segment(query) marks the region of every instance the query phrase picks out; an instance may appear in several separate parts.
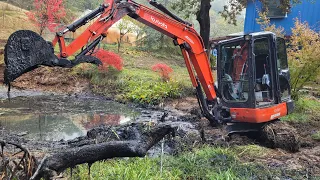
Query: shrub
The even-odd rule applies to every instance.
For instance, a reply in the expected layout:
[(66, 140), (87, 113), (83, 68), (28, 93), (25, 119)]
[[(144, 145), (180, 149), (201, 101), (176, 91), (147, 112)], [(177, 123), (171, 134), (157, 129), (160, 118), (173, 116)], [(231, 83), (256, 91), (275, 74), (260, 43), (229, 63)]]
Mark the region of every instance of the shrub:
[(96, 57), (100, 59), (103, 65), (98, 67), (100, 72), (104, 72), (108, 71), (109, 67), (112, 67), (120, 71), (123, 69), (123, 61), (121, 57), (119, 55), (112, 52), (107, 51), (102, 49), (100, 49), (93, 55)]
[(158, 72), (162, 80), (166, 82), (170, 80), (170, 75), (173, 71), (173, 69), (167, 65), (163, 63), (158, 63), (152, 66), (152, 70), (155, 72)]
[(270, 19), (268, 16), (268, 10), (263, 11), (263, 12), (258, 10), (259, 18), (256, 19), (258, 25), (259, 24), (260, 26), (262, 31), (270, 31), (274, 33), (279, 37), (283, 37), (285, 36), (285, 32), (283, 27), (279, 26), (280, 27), (276, 27), (275, 24), (271, 24)]
[(177, 98), (181, 96), (181, 85), (177, 82), (172, 81), (168, 82), (155, 81), (151, 82), (152, 81), (146, 82), (132, 81), (127, 84), (127, 88), (128, 92), (125, 94), (125, 98), (133, 102), (148, 105), (146, 104), (152, 105), (156, 105), (162, 102), (164, 99), (169, 98)]
[(288, 61), (290, 66), (292, 95), (294, 99), (298, 99), (300, 91), (303, 87), (309, 83), (313, 83), (316, 79), (319, 74), (320, 64), (319, 55), (320, 57), (320, 34), (316, 32), (310, 28), (307, 22), (301, 22), (298, 18), (295, 21), (295, 26), (292, 30), (292, 35), (290, 41), (290, 47), (288, 50)]
[[(308, 84), (313, 83), (320, 74), (320, 62), (319, 58), (320, 54), (320, 34), (311, 29), (307, 22), (301, 22), (297, 17), (294, 24), (296, 25), (292, 29), (292, 35), (288, 41), (289, 47), (287, 48), (288, 54), (288, 61), (290, 69), (291, 80), (292, 97), (294, 100), (298, 100), (300, 93), (301, 89)], [(277, 36), (282, 37), (284, 36), (284, 29), (281, 27), (277, 27), (273, 24), (270, 23), (270, 19), (266, 16), (266, 12), (263, 13), (259, 12), (260, 19), (256, 19), (260, 25), (262, 30), (274, 32)]]

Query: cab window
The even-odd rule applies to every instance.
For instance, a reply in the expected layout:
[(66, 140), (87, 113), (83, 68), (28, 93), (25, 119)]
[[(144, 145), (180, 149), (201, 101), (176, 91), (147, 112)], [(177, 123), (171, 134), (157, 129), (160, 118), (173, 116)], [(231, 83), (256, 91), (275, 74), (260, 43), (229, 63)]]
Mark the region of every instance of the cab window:
[(282, 38), (277, 38), (277, 64), (279, 75), (280, 90), (281, 98), (282, 101), (285, 101), (290, 98), (290, 88), (289, 77), (290, 79), (288, 63), (287, 58), (286, 47), (285, 40)]
[(249, 91), (248, 84), (249, 81), (248, 76), (248, 57), (249, 53), (248, 42), (242, 40), (239, 41), (233, 42), (228, 44), (222, 45), (221, 50), (221, 54), (220, 59), (222, 66), (222, 85), (223, 97), (226, 101), (241, 102), (246, 102), (248, 99), (248, 95)]

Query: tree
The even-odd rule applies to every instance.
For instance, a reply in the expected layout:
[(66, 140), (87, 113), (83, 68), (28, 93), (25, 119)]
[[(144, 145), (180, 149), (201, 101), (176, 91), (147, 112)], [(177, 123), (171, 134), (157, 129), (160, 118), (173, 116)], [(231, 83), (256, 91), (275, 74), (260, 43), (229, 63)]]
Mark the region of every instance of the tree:
[[(298, 100), (300, 94), (300, 90), (305, 86), (313, 83), (320, 74), (320, 62), (319, 58), (320, 52), (320, 34), (317, 32), (311, 29), (307, 22), (301, 22), (297, 17), (294, 24), (296, 25), (292, 28), (292, 34), (288, 40), (288, 45), (287, 51), (288, 57), (288, 61), (290, 68), (290, 76), (291, 92), (293, 100)], [(284, 37), (284, 28), (280, 26), (281, 27), (276, 27), (275, 24), (270, 24), (270, 19), (267, 15), (267, 11), (265, 12), (259, 12), (259, 19), (257, 19), (257, 23), (261, 25), (261, 30), (274, 32), (278, 37)]]
[(61, 20), (66, 14), (65, 9), (63, 4), (63, 0), (34, 0), (33, 4), (34, 8), (34, 11), (28, 12), (26, 14), (30, 20), (34, 22), (39, 29), (39, 33), (42, 37), (43, 32), (47, 27), (51, 32), (55, 32), (56, 30), (55, 28), (58, 26)]
[[(192, 15), (197, 15), (197, 19), (200, 25), (200, 34), (203, 39), (205, 46), (208, 48), (210, 32), (210, 18), (209, 11), (211, 7), (210, 3), (215, 0), (174, 0), (171, 5), (173, 9), (179, 12), (185, 12), (184, 15), (185, 18), (189, 18)], [(248, 0), (228, 0), (222, 11), (220, 12), (221, 16), (225, 18), (229, 23), (236, 25), (237, 21), (237, 15), (239, 15), (247, 5)], [(289, 11), (291, 5), (297, 3), (301, 2), (301, 0), (281, 0), (281, 4), (280, 7), (285, 11)], [(264, 6), (269, 3), (273, 3), (275, 0), (260, 0)]]
[(210, 0), (202, 0), (201, 3), (200, 9), (197, 13), (197, 21), (199, 22), (200, 26), (200, 35), (204, 41), (204, 44), (207, 49), (209, 49), (209, 45), (210, 31), (210, 17), (209, 13), (211, 6), (210, 2), (212, 1)]
[(95, 162), (109, 159), (117, 157), (144, 157), (147, 153), (147, 151), (155, 145), (167, 135), (174, 134), (178, 134), (179, 129), (190, 127), (190, 124), (183, 122), (168, 122), (170, 121), (147, 127), (138, 123), (116, 127), (100, 126), (90, 130), (85, 137), (72, 140), (69, 145), (63, 147), (57, 144), (51, 147), (48, 154), (40, 161), (39, 161), (32, 155), (28, 149), (14, 142), (8, 142), (5, 140), (0, 140), (1, 149), (0, 154), (0, 173), (2, 179), (30, 179), (34, 180), (47, 179), (53, 179), (53, 176), (59, 174), (68, 168), (73, 168), (77, 165), (87, 163), (91, 166)]
[(289, 43), (290, 47), (288, 50), (288, 59), (290, 67), (291, 79), (292, 96), (296, 101), (299, 97), (299, 91), (305, 86), (309, 84), (313, 84), (318, 76), (320, 75), (320, 62), (319, 58), (320, 52), (320, 34), (317, 32), (311, 29), (307, 22), (302, 22), (298, 19), (295, 19), (295, 25), (292, 29), (292, 35)]
[(116, 25), (117, 27), (120, 31), (120, 36), (118, 40), (118, 52), (120, 51), (120, 47), (124, 36), (127, 34), (132, 32), (133, 30), (134, 32), (135, 25), (129, 20), (127, 16), (125, 17), (124, 18), (120, 20), (120, 22)]

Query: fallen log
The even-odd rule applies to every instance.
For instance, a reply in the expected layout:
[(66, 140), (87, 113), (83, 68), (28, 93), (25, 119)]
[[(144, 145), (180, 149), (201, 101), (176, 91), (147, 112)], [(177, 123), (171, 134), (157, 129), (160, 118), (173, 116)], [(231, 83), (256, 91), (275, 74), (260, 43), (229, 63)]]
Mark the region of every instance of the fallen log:
[(148, 150), (162, 139), (168, 134), (175, 131), (179, 127), (180, 123), (178, 122), (166, 122), (158, 125), (152, 129), (148, 132), (141, 134), (137, 140), (121, 141), (114, 141), (88, 145), (67, 149), (63, 151), (46, 156), (41, 162), (33, 176), (30, 178), (33, 180), (37, 180), (43, 177), (48, 178), (48, 176), (54, 172), (60, 173), (68, 168), (72, 168), (79, 164), (88, 163), (90, 164), (95, 162), (112, 158), (117, 157), (141, 157), (145, 156)]

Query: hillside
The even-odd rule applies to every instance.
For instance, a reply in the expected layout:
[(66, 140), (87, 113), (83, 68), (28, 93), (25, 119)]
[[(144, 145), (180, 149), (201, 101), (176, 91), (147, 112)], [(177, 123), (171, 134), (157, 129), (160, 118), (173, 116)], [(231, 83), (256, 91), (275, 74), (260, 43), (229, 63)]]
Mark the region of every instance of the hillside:
[(25, 13), (28, 12), (28, 11), (4, 2), (0, 2), (0, 39), (7, 39), (10, 35), (11, 34), (17, 30), (24, 29), (32, 30), (35, 31), (36, 27), (29, 21)]

